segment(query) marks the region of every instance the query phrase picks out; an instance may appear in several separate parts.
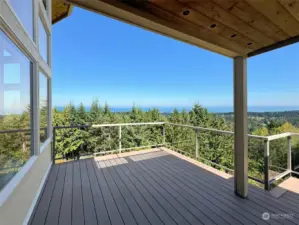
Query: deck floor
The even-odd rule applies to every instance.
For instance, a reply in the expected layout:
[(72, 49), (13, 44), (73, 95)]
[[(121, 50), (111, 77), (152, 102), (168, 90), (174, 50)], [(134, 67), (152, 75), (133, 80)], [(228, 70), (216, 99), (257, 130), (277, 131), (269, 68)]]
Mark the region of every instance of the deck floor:
[[(288, 191), (278, 199), (270, 195), (270, 193), (250, 185), (249, 192), (249, 198), (245, 200), (235, 196), (233, 189), (233, 180), (231, 176), (220, 175), (205, 167), (198, 166), (164, 150), (155, 150), (146, 152), (137, 153), (132, 155), (128, 154), (97, 159), (80, 160), (75, 162), (53, 165), (45, 186), (30, 221), (30, 225), (41, 225), (45, 224), (52, 225), (83, 225), (108, 224), (115, 225), (180, 224), (219, 224), (223, 225), (254, 224), (299, 224), (299, 194)], [(264, 220), (262, 214), (266, 217), (269, 212), (270, 220)]]

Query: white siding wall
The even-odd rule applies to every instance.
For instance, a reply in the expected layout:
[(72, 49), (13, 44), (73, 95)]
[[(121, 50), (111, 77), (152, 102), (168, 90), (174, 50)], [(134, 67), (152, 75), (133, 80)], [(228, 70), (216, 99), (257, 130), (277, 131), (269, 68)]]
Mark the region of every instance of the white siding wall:
[(51, 165), (51, 149), (49, 144), (41, 154), (37, 157), (29, 170), (22, 179), (4, 203), (0, 209), (0, 225), (17, 225), (26, 224), (29, 219), (34, 206), (37, 199), (43, 183), (47, 175), (47, 173)]

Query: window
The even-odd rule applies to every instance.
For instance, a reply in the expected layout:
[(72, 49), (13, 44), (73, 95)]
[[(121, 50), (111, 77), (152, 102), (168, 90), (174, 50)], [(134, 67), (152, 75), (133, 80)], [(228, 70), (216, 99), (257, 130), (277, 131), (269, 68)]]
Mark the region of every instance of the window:
[(0, 29), (0, 191), (8, 181), (15, 175), (31, 156), (31, 116), (30, 93), (30, 86), (32, 74), (32, 63), (13, 43)]
[(8, 0), (8, 1), (12, 7), (14, 9), (15, 13), (23, 25), (25, 29), (31, 38), (33, 39), (33, 0)]
[(39, 50), (40, 54), (47, 63), (48, 63), (48, 36), (43, 23), (41, 19), (39, 17)]
[(41, 145), (45, 142), (48, 137), (47, 131), (48, 125), (48, 79), (44, 74), (40, 72), (40, 85), (39, 96), (40, 114), (40, 145)]

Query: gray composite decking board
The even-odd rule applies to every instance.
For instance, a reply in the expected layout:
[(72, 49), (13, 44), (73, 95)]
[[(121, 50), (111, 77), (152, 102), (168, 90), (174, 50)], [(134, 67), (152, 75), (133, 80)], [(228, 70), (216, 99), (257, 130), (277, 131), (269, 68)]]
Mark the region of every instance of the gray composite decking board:
[(154, 210), (149, 204), (146, 200), (144, 196), (142, 196), (132, 182), (128, 179), (127, 175), (123, 173), (123, 171), (117, 166), (115, 166), (113, 167), (118, 175), (118, 178), (115, 179), (121, 179), (122, 181), (127, 187), (131, 192), (131, 193), (135, 200), (138, 204), (151, 224), (163, 224), (163, 223)]
[[(176, 157), (172, 157), (170, 161), (175, 161), (179, 162), (179, 166), (181, 170), (182, 169), (187, 168), (187, 171), (192, 172), (194, 168), (195, 168), (201, 171), (199, 172), (208, 176), (210, 175), (210, 172), (204, 170), (204, 169), (190, 163), (188, 164), (184, 164), (184, 166), (183, 166), (180, 164), (182, 160), (181, 161), (178, 157), (176, 160)], [(269, 192), (262, 190), (264, 189), (257, 188), (252, 185), (249, 184), (249, 192), (253, 193), (252, 192), (257, 194), (258, 196), (269, 197), (270, 201), (274, 197), (270, 195)], [(234, 183), (233, 179), (229, 180), (229, 182), (224, 178), (216, 176), (216, 179), (219, 180), (223, 181), (224, 186), (226, 186), (230, 188), (233, 188)], [(215, 178), (212, 175), (211, 179)], [(189, 171), (190, 167), (192, 169)]]
[[(295, 193), (291, 191), (289, 191), (285, 192), (282, 196), (282, 197), (286, 196), (296, 201), (299, 201), (299, 194), (297, 193)], [(299, 187), (298, 188), (299, 190)]]
[[(190, 182), (196, 185), (199, 189), (203, 189), (207, 193), (211, 192), (214, 197), (235, 210), (240, 212), (247, 213), (249, 212), (249, 216), (252, 218), (260, 218), (262, 213), (266, 211), (265, 210), (264, 208), (259, 207), (259, 205), (252, 204), (250, 201), (245, 200), (238, 198), (233, 192), (230, 196), (231, 191), (227, 194), (222, 191), (221, 186), (219, 189), (219, 184), (214, 184), (205, 179), (202, 175), (200, 180), (194, 181), (194, 179), (191, 175), (190, 180), (191, 178)], [(262, 224), (267, 222), (262, 220), (258, 220), (257, 222)], [(184, 177), (188, 178), (189, 174), (188, 174), (184, 174)], [(165, 161), (160, 161), (165, 165), (166, 165)], [(173, 169), (170, 166), (169, 169)]]
[(282, 202), (284, 202), (291, 205), (293, 207), (299, 209), (299, 201), (297, 200), (295, 200), (291, 197), (286, 196), (282, 195), (284, 196), (279, 197), (279, 200)]
[[(298, 203), (299, 206), (299, 194), (291, 192), (292, 191), (288, 191), (284, 193), (281, 197), (282, 198), (288, 199), (294, 202), (294, 203)], [(299, 190), (299, 187), (298, 188)]]
[(298, 208), (299, 207), (299, 203), (295, 203), (291, 200), (285, 198), (281, 198), (280, 196), (279, 200), (282, 201), (283, 201), (289, 204), (293, 207)]
[(91, 191), (95, 207), (96, 215), (97, 213), (98, 223), (100, 225), (111, 225), (110, 219), (108, 214), (107, 210), (103, 197), (101, 190), (99, 186), (95, 172), (95, 169), (93, 165), (91, 160), (86, 161), (86, 162), (88, 173), (88, 175), (91, 187)]
[[(251, 194), (249, 194), (250, 198), (250, 200), (253, 200), (254, 198), (255, 203), (256, 203), (262, 206), (267, 210), (264, 211), (268, 210), (268, 212), (272, 210), (273, 213), (288, 213), (290, 212), (285, 212), (279, 211), (285, 208), (281, 207), (283, 208), (279, 207), (277, 208), (271, 206), (274, 206), (270, 204), (270, 206), (268, 203), (255, 198), (255, 195)], [(203, 179), (202, 178), (204, 174), (200, 172), (201, 177), (197, 177), (199, 171), (197, 171), (196, 172), (197, 167), (195, 167), (195, 171), (189, 170), (190, 168), (184, 172), (187, 172), (194, 175), (194, 179), (197, 179), (197, 181), (201, 179)], [(214, 175), (210, 174), (206, 175), (210, 181), (211, 183)], [(282, 223), (286, 224), (290, 223), (290, 224), (294, 224), (294, 221), (289, 222), (285, 220), (283, 220)], [(180, 164), (176, 165), (179, 170), (184, 167)], [(231, 193), (231, 188), (229, 185), (229, 190), (227, 190), (227, 192)], [(217, 175), (215, 185), (220, 183), (221, 182), (217, 181)], [(168, 157), (167, 160), (167, 162), (171, 161)], [(227, 184), (227, 180), (226, 182), (221, 183), (223, 184)], [(173, 167), (177, 167), (176, 166), (172, 164)], [(194, 173), (198, 172), (195, 175)], [(272, 196), (269, 197), (273, 198)], [(276, 204), (272, 203), (273, 204), (275, 205)], [(172, 155), (171, 157), (173, 157)], [(296, 225), (296, 222), (295, 223)]]
[(132, 213), (130, 208), (128, 206), (119, 190), (116, 184), (112, 178), (110, 172), (108, 171), (112, 168), (109, 168), (110, 164), (109, 166), (105, 160), (104, 162), (102, 162), (105, 167), (102, 169), (103, 173), (104, 176), (108, 186), (110, 189), (113, 197), (125, 224), (128, 225), (137, 225), (136, 221)]
[[(237, 198), (233, 192), (233, 179), (226, 179), (167, 152), (163, 151), (158, 151), (102, 160), (99, 164), (92, 159), (53, 165), (31, 218), (29, 224), (34, 225), (74, 225), (78, 224), (87, 225), (119, 225), (123, 224), (127, 225), (136, 224), (144, 225), (173, 224), (185, 225), (194, 224), (286, 224), (292, 225), (299, 224), (299, 194), (287, 191), (278, 199), (272, 196), (268, 192), (250, 185), (248, 199)], [(262, 212), (293, 214), (293, 218), (283, 219), (271, 219), (267, 221), (261, 220)]]
[(194, 205), (191, 201), (190, 203), (190, 199), (182, 194), (183, 193), (178, 192), (175, 190), (167, 183), (163, 181), (161, 182), (163, 183), (159, 183), (159, 177), (152, 178), (165, 189), (169, 192), (169, 194), (186, 207), (187, 210), (200, 221), (201, 224), (215, 224), (210, 218), (201, 211), (200, 210), (202, 206), (200, 205)]
[(81, 177), (82, 194), (83, 198), (83, 203), (84, 221), (85, 222), (84, 225), (96, 225), (98, 224), (97, 220), (98, 221), (95, 210), (94, 201), (92, 196), (90, 184), (88, 176), (86, 164), (86, 160), (80, 160), (79, 165), (80, 165)]
[[(145, 178), (147, 178), (147, 174), (143, 173), (142, 172), (135, 164), (136, 163), (129, 163), (130, 167), (126, 164), (122, 164), (125, 166), (130, 170), (131, 174), (135, 176), (138, 180), (144, 184), (145, 188), (158, 200), (171, 215), (176, 221), (179, 224), (192, 224), (199, 223), (198, 219), (189, 212), (174, 198), (164, 189), (160, 187), (157, 184), (155, 187), (153, 180), (149, 181)], [(120, 159), (112, 160), (110, 161), (120, 161)]]
[(109, 216), (112, 225), (120, 225), (124, 224), (124, 223), (118, 208), (115, 202), (108, 186), (103, 175), (102, 168), (98, 168), (98, 165), (95, 161), (93, 164), (95, 168), (96, 175), (98, 182), (103, 194), (103, 196), (106, 206)]
[[(164, 197), (163, 195), (162, 195), (156, 190), (148, 183), (145, 180), (141, 179), (134, 175), (134, 172), (128, 167), (120, 162), (119, 166), (123, 167), (123, 171), (127, 171), (127, 173), (130, 173), (131, 177), (134, 176), (143, 186), (164, 209), (172, 218), (177, 224), (182, 224), (182, 225), (186, 224), (190, 224), (180, 213), (180, 212), (173, 207)], [(118, 161), (116, 160), (110, 160), (113, 161)]]
[[(229, 218), (231, 217), (231, 215), (226, 213), (222, 214), (224, 213), (220, 214), (225, 217), (224, 219), (228, 221), (230, 224), (239, 222), (237, 221), (238, 222), (232, 221), (232, 219), (237, 220), (233, 218)], [(204, 193), (208, 193), (208, 192), (212, 193), (212, 196), (206, 196), (208, 195), (206, 195), (204, 196), (210, 200), (203, 200), (206, 201), (211, 201), (211, 202), (213, 202), (213, 199), (212, 201), (211, 200), (211, 197), (212, 197), (212, 199), (215, 194), (215, 192), (212, 192), (211, 189), (207, 189), (209, 190), (204, 190)], [(217, 197), (216, 199), (217, 200), (216, 204), (215, 204), (215, 200), (214, 198), (214, 204), (216, 205), (217, 205), (217, 206), (222, 204), (223, 207), (225, 205), (221, 203)], [(163, 168), (159, 169), (159, 171), (167, 170), (165, 169), (167, 168)], [(234, 210), (238, 210), (236, 209), (241, 210), (236, 207), (236, 208), (232, 209)], [(198, 187), (198, 190), (200, 190), (200, 187)], [(262, 223), (264, 222), (262, 221), (258, 221)], [(173, 176), (171, 173), (170, 176)], [(186, 182), (183, 184), (186, 185)], [(150, 167), (153, 165), (149, 165)], [(188, 191), (189, 190), (185, 191), (188, 192)], [(249, 222), (247, 221), (246, 221), (247, 223)], [(230, 203), (229, 201), (228, 203)], [(196, 188), (197, 190), (197, 187)]]
[(289, 201), (291, 201), (295, 203), (298, 203), (299, 206), (299, 199), (297, 199), (295, 195), (299, 195), (299, 194), (295, 193), (294, 193), (291, 191), (286, 191), (286, 192), (282, 194), (279, 198), (281, 201), (281, 199), (285, 199)]
[(139, 182), (136, 178), (132, 176), (126, 168), (125, 169), (121, 163), (118, 167), (125, 173), (123, 174), (130, 175), (128, 178), (134, 184), (136, 188), (140, 193), (142, 195), (143, 195), (149, 204), (155, 211), (165, 225), (177, 224), (176, 223), (175, 221), (171, 216), (160, 204), (151, 194), (145, 187), (142, 183)]
[(66, 169), (66, 165), (62, 165), (64, 164), (60, 165), (59, 170), (55, 184), (55, 185), (52, 196), (51, 201), (48, 212), (45, 225), (57, 225), (58, 223), (62, 196), (65, 179)]
[[(147, 162), (142, 161), (140, 162), (147, 166), (147, 169), (152, 171), (157, 176), (161, 176), (165, 182), (168, 181), (172, 186), (177, 185), (179, 190), (180, 188), (186, 195), (190, 195), (194, 200), (198, 201), (194, 203), (203, 204), (205, 204), (211, 211), (210, 215), (217, 215), (219, 216), (219, 220), (214, 222), (219, 223), (223, 220), (228, 222), (226, 223), (235, 224), (240, 223), (250, 224), (254, 224), (251, 220), (247, 220), (240, 215), (235, 212), (235, 211), (228, 208), (223, 204), (219, 201), (215, 201), (212, 197), (212, 196), (205, 195), (201, 192), (198, 191), (196, 192), (189, 187), (188, 188), (188, 183), (186, 182), (182, 184), (182, 183), (174, 179), (175, 174), (166, 174), (164, 170), (167, 168), (163, 167), (162, 167), (152, 170), (152, 167), (156, 167), (153, 163), (153, 161), (157, 159), (153, 159), (151, 160), (147, 160)], [(232, 215), (233, 217), (230, 216)]]
[(75, 161), (73, 167), (73, 191), (72, 195), (73, 193), (72, 199), (73, 197), (72, 206), (72, 225), (82, 225), (84, 224), (84, 220), (83, 201), (82, 190), (81, 177), (81, 173), (80, 168), (79, 161)]
[[(204, 176), (200, 176), (200, 180), (195, 180), (193, 176), (189, 176), (189, 174), (184, 174), (184, 175), (183, 179), (189, 182), (194, 185), (196, 189), (200, 190), (201, 189), (206, 193), (210, 193), (213, 197), (220, 201), (228, 207), (230, 207), (234, 210), (240, 213), (244, 216), (256, 223), (260, 224), (264, 224), (267, 222), (265, 221), (260, 219), (263, 212), (265, 212), (265, 208), (262, 208), (257, 205), (251, 204), (251, 202), (246, 200), (241, 199), (237, 197), (232, 193), (232, 195), (229, 194), (233, 191), (229, 190), (229, 193), (224, 193), (219, 187), (219, 183), (217, 183), (213, 184), (213, 183), (207, 180), (206, 181)], [(160, 164), (166, 165), (165, 161), (159, 161)], [(256, 208), (261, 210), (257, 212)], [(170, 166), (168, 169), (172, 169)], [(179, 172), (177, 171), (172, 171), (175, 172)]]
[(287, 192), (287, 194), (288, 195), (298, 200), (299, 200), (299, 194), (297, 193), (295, 193), (291, 191)]
[(176, 210), (177, 208), (177, 213), (181, 214), (190, 224), (198, 224), (202, 222), (194, 215), (181, 203), (173, 196), (163, 187), (149, 176), (149, 175), (145, 173), (138, 167), (132, 163), (130, 166), (127, 166), (134, 175), (146, 185), (151, 187), (154, 188), (150, 190), (157, 190), (153, 192), (155, 193), (159, 192), (161, 197), (161, 198), (165, 198)]
[[(272, 213), (266, 208), (256, 204), (249, 200), (247, 200), (241, 199), (236, 196), (231, 189), (224, 190), (219, 183), (220, 182), (215, 182), (215, 183), (208, 180), (206, 180), (204, 176), (200, 176), (200, 178), (196, 180), (193, 176), (190, 176), (188, 181), (192, 183), (200, 189), (202, 189), (207, 193), (213, 193), (213, 196), (217, 199), (222, 201), (227, 205), (243, 215), (254, 222), (258, 224), (262, 224), (266, 222), (270, 223), (269, 221), (265, 221), (261, 220), (261, 217), (262, 213), (267, 212)], [(271, 224), (279, 224), (279, 221), (273, 221), (272, 219)], [(189, 175), (189, 174), (184, 174), (186, 181)], [(164, 163), (163, 160), (162, 163)]]
[[(249, 195), (251, 199), (252, 200), (258, 204), (266, 204), (268, 209), (273, 209), (274, 212), (279, 212), (279, 210), (285, 210), (280, 212), (282, 213), (292, 213), (295, 215), (299, 215), (299, 213), (298, 209), (291, 207), (288, 203), (281, 201), (280, 201), (272, 196), (267, 192), (261, 189), (254, 187), (251, 184), (249, 190)], [(233, 187), (233, 183), (230, 179), (229, 182), (223, 182), (224, 187)], [(200, 174), (203, 175), (205, 174), (210, 180), (216, 179), (212, 176), (209, 177), (209, 174), (207, 174), (207, 170)], [(188, 164), (188, 170), (186, 170), (190, 173), (194, 173), (194, 171), (192, 170), (197, 167), (196, 166), (191, 168), (194, 168), (191, 170), (189, 171), (190, 168)], [(295, 219), (297, 224), (299, 224), (298, 217), (299, 216), (293, 218)], [(180, 164), (178, 166), (180, 169), (183, 168)]]
[(47, 182), (44, 189), (40, 199), (38, 203), (34, 213), (30, 222), (31, 225), (39, 225), (44, 224), (46, 219), (51, 200), (56, 181), (57, 176), (59, 169), (59, 165), (58, 165), (51, 167), (51, 171), (47, 180)]
[[(169, 185), (166, 188), (169, 192), (185, 205), (196, 215), (196, 214), (201, 215), (197, 218), (200, 219), (203, 224), (216, 224), (217, 221), (218, 220), (209, 216), (209, 210), (206, 209), (202, 204), (198, 204), (191, 198), (184, 193), (182, 193), (182, 190), (177, 190), (179, 189), (175, 186), (171, 185), (160, 177), (157, 176), (155, 177), (159, 179), (157, 181), (158, 183), (163, 182), (164, 188), (166, 184), (167, 185)], [(139, 172), (144, 176), (146, 175), (144, 174), (148, 174), (148, 171), (141, 171), (143, 172)], [(223, 224), (225, 224), (225, 221), (222, 221)], [(216, 216), (214, 215), (214, 217), (218, 217)], [(135, 162), (138, 163), (140, 162)], [(197, 209), (197, 213), (196, 211)]]
[[(259, 188), (254, 187), (250, 184), (249, 191), (249, 195), (250, 199), (258, 204), (265, 204), (267, 209), (271, 209), (275, 212), (278, 212), (279, 210), (283, 210), (285, 211), (280, 211), (280, 213), (292, 213), (295, 214), (293, 215), (299, 215), (299, 211), (296, 209), (291, 207), (291, 206), (284, 202), (282, 202), (272, 196), (267, 192)], [(219, 183), (220, 183), (217, 179), (219, 177), (211, 175), (208, 171), (189, 163), (187, 163), (181, 164), (183, 160), (177, 159), (173, 156), (169, 157), (171, 158), (167, 158), (168, 163), (172, 162), (174, 167), (176, 166), (180, 169), (182, 169), (191, 174), (195, 174), (195, 176), (197, 176), (199, 172), (201, 175), (205, 175), (208, 179), (213, 180)], [(229, 180), (229, 182), (226, 180), (222, 178), (223, 179), (221, 183), (223, 187), (228, 187), (231, 192), (231, 188), (233, 188), (233, 181)], [(298, 216), (297, 217), (297, 218), (293, 217), (297, 222), (299, 225), (298, 218)], [(177, 163), (178, 165), (175, 164)]]
[[(206, 185), (208, 188), (209, 189), (205, 188), (204, 191), (204, 192), (209, 193), (209, 192), (212, 193), (213, 197), (215, 195), (217, 196), (216, 200), (220, 199), (225, 202), (228, 203), (230, 203), (230, 201), (234, 202), (233, 206), (234, 204), (245, 207), (246, 209), (250, 209), (248, 206), (247, 208), (245, 204), (244, 206), (245, 200), (242, 203), (242, 199), (238, 198), (237, 197), (233, 195), (233, 198), (230, 198), (230, 196), (226, 196), (227, 195), (225, 192), (225, 196), (221, 191), (218, 190), (220, 189), (214, 188), (215, 185), (215, 187), (219, 186), (219, 183), (215, 183), (213, 187), (213, 185), (211, 185), (207, 182), (203, 183), (205, 182), (200, 183), (199, 181), (194, 182), (193, 177), (191, 177), (190, 181), (192, 182), (200, 189), (204, 188)], [(228, 198), (223, 198), (223, 196), (227, 197)], [(248, 203), (248, 201), (245, 202)], [(179, 171), (174, 171), (177, 172)], [(162, 163), (164, 163), (163, 161)]]
[[(182, 188), (182, 184), (180, 180), (180, 176), (178, 179), (176, 173), (169, 173), (168, 168), (163, 166), (159, 168), (160, 164), (159, 163), (155, 165), (153, 164), (149, 165), (148, 164), (149, 168), (154, 169), (153, 171), (163, 171), (161, 173), (173, 182), (180, 186), (181, 188), (192, 195), (192, 197), (201, 201), (206, 201), (211, 203), (218, 207), (226, 213), (219, 214), (224, 216), (225, 218), (230, 216), (231, 215), (240, 222), (250, 223), (252, 221), (241, 221), (243, 220), (240, 215), (235, 213), (235, 209), (231, 209), (229, 207), (229, 205), (222, 204), (224, 203), (220, 201), (219, 202), (219, 198), (215, 198), (214, 195), (215, 193), (210, 190), (212, 189), (203, 190), (202, 192), (202, 187), (200, 186), (197, 187), (192, 184), (186, 179), (183, 184), (185, 185)], [(153, 161), (158, 159), (152, 159), (154, 160), (150, 162), (153, 163), (155, 162)], [(226, 209), (230, 209), (228, 212)], [(219, 213), (219, 209), (217, 207), (218, 211)]]
[(72, 195), (73, 179), (73, 163), (66, 163), (66, 173), (64, 183), (63, 192), (62, 196), (60, 212), (59, 219), (59, 225), (71, 224), (72, 222), (72, 203), (73, 199)]
[(189, 209), (192, 214), (197, 217), (199, 221), (201, 221), (202, 224), (215, 224), (212, 219), (210, 219), (207, 215), (202, 212), (205, 210), (203, 210), (204, 208), (201, 204), (199, 205), (193, 204), (191, 199), (183, 195), (183, 193), (174, 190), (174, 188), (165, 182), (163, 181), (161, 184), (164, 188), (168, 190), (171, 195), (173, 196), (185, 206)]
[[(267, 195), (256, 198), (256, 195), (254, 194), (250, 194), (249, 192), (250, 200), (262, 206), (264, 206), (268, 211), (272, 211), (271, 210), (275, 213), (290, 213), (289, 211), (284, 208), (286, 207), (278, 207), (277, 205), (281, 204), (283, 202), (278, 202), (280, 204), (277, 204), (277, 200), (271, 196)], [(298, 219), (294, 217), (294, 218), (290, 219), (292, 220), (292, 224), (297, 224), (298, 220)], [(194, 174), (194, 171), (191, 170), (189, 171), (190, 168), (188, 168), (187, 172), (191, 174), (193, 173), (195, 177), (199, 174)], [(212, 177), (209, 173), (209, 175), (205, 175), (209, 178), (207, 179), (213, 180), (213, 174)], [(267, 197), (270, 202), (270, 204), (268, 204), (269, 202), (267, 201), (265, 201), (264, 197)], [(201, 175), (201, 177), (198, 177), (198, 180), (203, 179), (201, 178), (204, 173), (200, 173)], [(289, 222), (287, 220), (283, 220), (284, 225), (285, 224)], [(177, 166), (180, 170), (183, 166), (179, 164), (180, 165)], [(230, 185), (226, 182), (222, 183), (225, 185)], [(168, 157), (167, 162), (171, 161), (171, 160)], [(216, 180), (216, 184), (218, 182), (219, 184), (219, 181)], [(289, 207), (291, 206), (287, 205), (288, 208), (291, 208)], [(227, 190), (228, 192), (230, 191), (231, 193), (231, 190)], [(295, 213), (293, 213), (296, 215), (299, 215)], [(174, 166), (175, 168), (175, 165), (171, 165)], [(271, 202), (274, 201), (275, 203)], [(194, 168), (197, 169), (197, 167)], [(285, 211), (280, 211), (283, 210)]]
[[(118, 178), (117, 180), (118, 176), (115, 171), (113, 167), (109, 171), (114, 181), (122, 195), (128, 206), (131, 210), (132, 214), (133, 214), (135, 219), (138, 224), (146, 225), (150, 225), (150, 223), (141, 209), (128, 189), (123, 182), (119, 179)], [(111, 165), (114, 166), (112, 161)]]
[(292, 202), (294, 206), (295, 204), (296, 208), (299, 208), (299, 200), (292, 198), (294, 197), (288, 196), (283, 196), (279, 199), (282, 200), (289, 202)]

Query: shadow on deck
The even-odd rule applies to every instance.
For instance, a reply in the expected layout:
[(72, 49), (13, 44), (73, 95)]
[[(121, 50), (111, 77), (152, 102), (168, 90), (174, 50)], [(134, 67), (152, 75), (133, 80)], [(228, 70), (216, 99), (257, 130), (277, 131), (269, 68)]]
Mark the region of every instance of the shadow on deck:
[(274, 197), (268, 192), (253, 186), (249, 187), (249, 198), (245, 200), (235, 196), (232, 177), (200, 163), (193, 163), (188, 159), (168, 150), (156, 149), (98, 158), (78, 161), (53, 166), (39, 201), (29, 224), (36, 225), (48, 224), (55, 225), (111, 224), (115, 225), (154, 224), (219, 224), (223, 225), (234, 224), (299, 224), (299, 194), (287, 191), (278, 199)]

